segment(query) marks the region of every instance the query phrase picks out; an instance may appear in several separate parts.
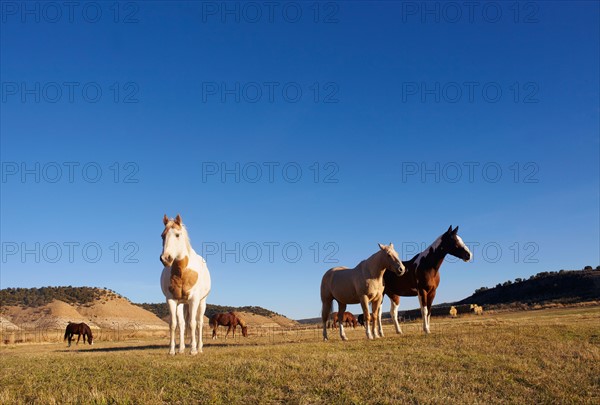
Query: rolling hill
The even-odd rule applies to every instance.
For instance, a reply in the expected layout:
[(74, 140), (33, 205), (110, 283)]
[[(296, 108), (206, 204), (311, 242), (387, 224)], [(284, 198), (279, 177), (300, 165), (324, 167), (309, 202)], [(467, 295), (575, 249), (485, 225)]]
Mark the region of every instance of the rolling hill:
[(480, 305), (493, 305), (517, 303), (522, 304), (544, 304), (550, 302), (568, 304), (596, 300), (600, 300), (600, 269), (593, 270), (591, 267), (583, 270), (561, 270), (557, 272), (543, 272), (535, 275), (526, 280), (518, 279), (499, 284), (492, 288), (481, 287), (472, 295), (456, 303), (465, 304), (476, 303)]
[[(112, 329), (117, 326), (149, 331), (167, 330), (169, 315), (166, 303), (154, 304), (135, 304), (126, 298), (111, 290), (91, 287), (69, 287), (9, 288), (0, 290), (0, 306), (1, 326), (3, 330), (16, 329), (64, 328), (68, 322), (86, 322), (93, 328), (101, 329), (105, 328)], [(250, 306), (244, 307), (233, 307), (213, 305), (208, 304), (206, 316), (219, 312), (237, 311), (250, 325), (265, 327), (283, 327), (294, 326), (296, 322), (272, 311), (259, 307)], [(209, 319), (205, 317), (205, 324)]]

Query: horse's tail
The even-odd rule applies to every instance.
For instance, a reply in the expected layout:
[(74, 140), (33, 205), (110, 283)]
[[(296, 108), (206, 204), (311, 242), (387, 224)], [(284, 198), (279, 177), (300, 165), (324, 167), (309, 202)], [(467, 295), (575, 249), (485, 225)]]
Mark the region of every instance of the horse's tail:
[(70, 321), (69, 321), (65, 330), (65, 332), (63, 340), (64, 341), (68, 338), (69, 328), (69, 327), (71, 323)]

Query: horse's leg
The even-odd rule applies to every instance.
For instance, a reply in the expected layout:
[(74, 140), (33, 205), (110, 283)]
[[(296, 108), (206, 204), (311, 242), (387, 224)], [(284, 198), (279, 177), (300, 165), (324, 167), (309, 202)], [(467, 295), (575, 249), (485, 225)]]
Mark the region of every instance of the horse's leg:
[(384, 337), (382, 322), (383, 305), (383, 294), (379, 299), (377, 305), (378, 305), (377, 316), (378, 331), (380, 337)]
[(82, 334), (78, 333), (78, 338), (76, 344), (77, 346), (80, 340), (81, 336), (81, 335)]
[(338, 313), (337, 317), (338, 319), (340, 336), (343, 341), (344, 341), (348, 340), (345, 334), (344, 329), (344, 315), (346, 308), (346, 304), (338, 301)]
[(69, 333), (68, 336), (68, 347), (71, 347), (72, 338), (73, 334)]
[(381, 297), (372, 300), (371, 304), (374, 318), (373, 325), (373, 333), (375, 338), (383, 337), (381, 321), (381, 313), (380, 309), (381, 303)]
[(429, 334), (430, 329), (430, 325), (431, 309), (436, 293), (436, 292), (435, 288), (434, 290), (430, 291), (427, 296), (427, 311), (428, 309), (427, 318), (427, 330)]
[(206, 308), (206, 298), (205, 298), (200, 301), (199, 310), (198, 308), (199, 323), (199, 327), (198, 348), (198, 352), (202, 353), (203, 349), (203, 333), (204, 319), (204, 315)]
[(371, 340), (373, 339), (373, 336), (371, 330), (371, 321), (372, 319), (369, 308), (369, 304), (368, 297), (364, 295), (360, 297), (360, 301), (361, 307), (363, 311), (363, 315), (365, 324), (366, 334), (367, 338)]
[(184, 304), (177, 304), (177, 321), (179, 325), (179, 333), (180, 337), (179, 348), (179, 353), (182, 354), (185, 352), (185, 333), (186, 323), (185, 316), (184, 312), (185, 306)]
[(428, 320), (428, 316), (427, 297), (427, 292), (423, 290), (419, 290), (418, 292), (419, 302), (421, 310), (421, 313), (423, 321), (423, 331), (427, 334), (431, 333), (430, 332), (427, 320)]
[(228, 326), (228, 328), (225, 336), (225, 340), (226, 340), (228, 335), (232, 329), (232, 327), (231, 322)]
[(191, 340), (191, 355), (196, 355), (198, 352), (197, 347), (196, 330), (197, 324), (198, 304), (194, 299), (190, 303), (188, 308), (190, 317), (189, 322), (190, 322)]
[(395, 327), (396, 333), (401, 334), (402, 334), (402, 332), (398, 319), (398, 310), (400, 301), (400, 297), (397, 295), (393, 295), (389, 297), (391, 305), (390, 310), (390, 314)]
[(323, 340), (326, 341), (328, 340), (327, 331), (327, 322), (329, 318), (331, 310), (332, 304), (332, 298), (327, 298), (323, 299), (322, 297), (322, 322), (323, 330), (322, 334), (323, 336)]
[(177, 324), (177, 314), (176, 316), (177, 308), (177, 302), (174, 300), (167, 300), (168, 305), (171, 318), (170, 323), (170, 346), (169, 355), (175, 355), (175, 335)]

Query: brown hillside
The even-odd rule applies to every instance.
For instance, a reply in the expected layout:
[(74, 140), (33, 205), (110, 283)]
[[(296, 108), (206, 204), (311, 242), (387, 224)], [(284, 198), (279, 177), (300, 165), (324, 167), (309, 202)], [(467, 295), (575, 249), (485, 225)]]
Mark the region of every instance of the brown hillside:
[(0, 332), (11, 332), (19, 330), (20, 328), (6, 318), (0, 316)]
[(169, 326), (162, 320), (152, 313), (132, 304), (126, 299), (120, 297), (116, 297), (108, 300), (103, 299), (90, 304), (85, 304), (78, 307), (78, 312), (94, 323), (101, 327), (112, 327), (116, 323), (122, 325), (134, 323), (137, 329), (151, 330), (152, 329), (164, 329)]
[(59, 300), (54, 300), (48, 304), (34, 308), (15, 306), (4, 307), (4, 314), (7, 320), (24, 329), (32, 329), (44, 327), (64, 328), (68, 322), (85, 322), (93, 328), (114, 328), (116, 324), (122, 327), (134, 325), (137, 330), (154, 330), (167, 329), (168, 325), (153, 314), (139, 307), (132, 304), (127, 300), (122, 298), (113, 298), (108, 300), (104, 299), (99, 300), (92, 304), (79, 305), (75, 304), (69, 304)]
[[(33, 329), (43, 327), (52, 324), (56, 324), (56, 327), (64, 327), (69, 321), (76, 322), (90, 322), (90, 320), (78, 313), (74, 306), (58, 300), (54, 300), (50, 303), (36, 308), (29, 307), (11, 306), (5, 307), (4, 312), (5, 316), (13, 323), (24, 329)], [(89, 326), (96, 326), (91, 324)]]
[[(94, 329), (147, 331), (151, 332), (168, 330), (169, 315), (166, 304), (133, 304), (126, 298), (110, 290), (88, 287), (72, 287), (48, 287), (27, 289), (19, 288), (11, 288), (0, 290), (0, 304), (2, 304), (3, 325), (11, 323), (24, 330), (61, 329), (69, 322), (84, 322)], [(207, 309), (207, 315), (219, 312), (237, 311), (250, 327), (289, 327), (297, 325), (297, 322), (263, 308), (250, 306), (239, 308), (209, 305)], [(208, 329), (208, 319), (205, 315), (204, 322)]]
[[(277, 315), (272, 316), (268, 317), (248, 312), (240, 311), (234, 311), (240, 317), (247, 323), (249, 327), (291, 327), (299, 324), (295, 321), (290, 319), (283, 316)], [(204, 324), (205, 328), (209, 328), (209, 318), (204, 315)], [(168, 315), (162, 318), (163, 321), (168, 324), (170, 320), (170, 316)]]
[(235, 313), (247, 323), (249, 327), (255, 326), (266, 327), (289, 327), (293, 326), (298, 323), (285, 317), (277, 315), (269, 317), (251, 313), (247, 312), (240, 312), (236, 311)]

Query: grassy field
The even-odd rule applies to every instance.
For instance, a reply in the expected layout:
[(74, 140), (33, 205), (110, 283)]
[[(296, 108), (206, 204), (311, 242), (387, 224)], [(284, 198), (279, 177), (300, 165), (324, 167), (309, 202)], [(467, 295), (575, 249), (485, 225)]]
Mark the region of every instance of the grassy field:
[(432, 335), (423, 336), (417, 324), (406, 324), (404, 336), (398, 336), (386, 325), (386, 338), (368, 342), (362, 330), (348, 331), (349, 342), (341, 342), (337, 334), (332, 334), (330, 342), (321, 342), (318, 331), (289, 332), (245, 339), (205, 341), (204, 353), (195, 357), (188, 355), (168, 356), (166, 340), (141, 340), (125, 342), (98, 342), (93, 346), (67, 348), (63, 343), (2, 346), (0, 350), (0, 404), (29, 403), (259, 403), (478, 403), (600, 403), (600, 307), (583, 307), (461, 317), (457, 319), (432, 319)]

